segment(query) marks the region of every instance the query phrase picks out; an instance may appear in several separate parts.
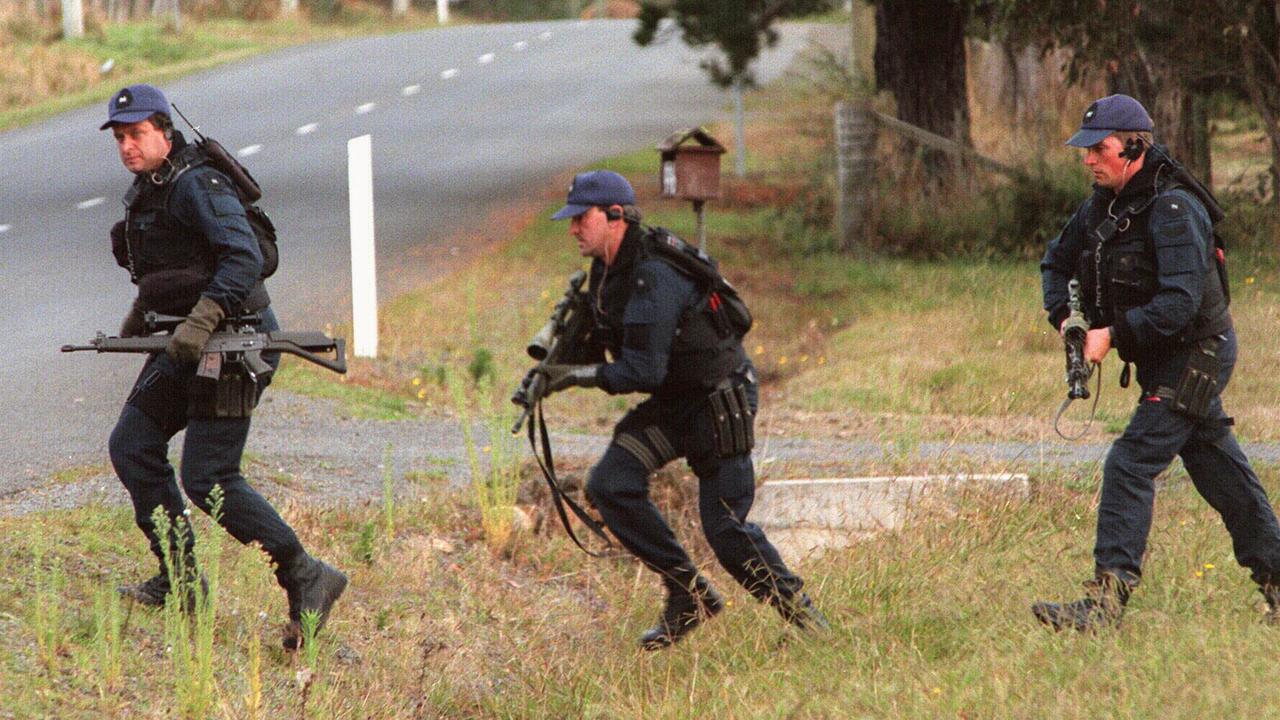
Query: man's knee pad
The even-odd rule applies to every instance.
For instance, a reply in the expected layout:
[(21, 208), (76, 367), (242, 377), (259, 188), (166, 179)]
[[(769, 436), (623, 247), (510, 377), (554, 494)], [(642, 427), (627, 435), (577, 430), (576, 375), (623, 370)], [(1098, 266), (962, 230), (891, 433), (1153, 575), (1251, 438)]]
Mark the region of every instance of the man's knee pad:
[(651, 471), (645, 462), (615, 442), (611, 444), (597, 465), (590, 471), (585, 491), (594, 505), (608, 504), (613, 498), (631, 495), (643, 494), (646, 482)]

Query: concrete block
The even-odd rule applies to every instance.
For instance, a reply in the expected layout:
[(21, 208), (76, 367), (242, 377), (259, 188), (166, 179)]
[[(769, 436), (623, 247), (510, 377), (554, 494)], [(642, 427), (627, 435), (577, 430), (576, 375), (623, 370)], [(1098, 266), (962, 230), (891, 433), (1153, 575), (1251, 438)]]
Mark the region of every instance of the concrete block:
[(1025, 500), (1031, 491), (1027, 474), (965, 474), (918, 476), (782, 480), (766, 482), (758, 488), (750, 519), (762, 527), (786, 557), (811, 555), (823, 549), (842, 547), (880, 531), (898, 527), (909, 514), (926, 503), (944, 512), (959, 496), (974, 492), (999, 494)]

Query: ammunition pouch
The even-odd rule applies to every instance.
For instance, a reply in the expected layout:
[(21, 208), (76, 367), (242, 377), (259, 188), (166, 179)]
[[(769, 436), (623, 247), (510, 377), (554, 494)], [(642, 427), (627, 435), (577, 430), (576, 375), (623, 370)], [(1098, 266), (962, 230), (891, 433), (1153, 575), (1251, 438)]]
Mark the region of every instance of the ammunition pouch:
[(1215, 336), (1196, 343), (1176, 388), (1159, 387), (1156, 394), (1170, 402), (1173, 410), (1196, 419), (1208, 418), (1210, 405), (1219, 392), (1218, 378), (1222, 364), (1217, 353), (1221, 343)]
[(746, 392), (745, 386), (739, 383), (729, 383), (725, 382), (708, 396), (708, 403), (711, 414), (716, 456), (720, 458), (734, 457), (750, 452), (754, 446), (754, 416)]
[(197, 376), (192, 379), (188, 395), (187, 414), (193, 418), (247, 418), (251, 416), (260, 395), (258, 384), (239, 362), (223, 364), (219, 377), (215, 380)]

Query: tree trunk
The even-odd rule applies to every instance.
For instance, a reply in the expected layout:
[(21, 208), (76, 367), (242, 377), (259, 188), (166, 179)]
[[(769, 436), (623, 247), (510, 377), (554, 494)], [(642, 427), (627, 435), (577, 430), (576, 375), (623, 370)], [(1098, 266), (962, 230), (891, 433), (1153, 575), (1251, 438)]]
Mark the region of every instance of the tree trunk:
[[(969, 146), (969, 115), (966, 86), (966, 61), (964, 37), (966, 10), (964, 0), (875, 0), (876, 40), (874, 59), (877, 88), (889, 90), (895, 96), (899, 119)], [(934, 150), (924, 150), (924, 163), (930, 182), (935, 187), (950, 178), (953, 168), (951, 159), (945, 154)]]

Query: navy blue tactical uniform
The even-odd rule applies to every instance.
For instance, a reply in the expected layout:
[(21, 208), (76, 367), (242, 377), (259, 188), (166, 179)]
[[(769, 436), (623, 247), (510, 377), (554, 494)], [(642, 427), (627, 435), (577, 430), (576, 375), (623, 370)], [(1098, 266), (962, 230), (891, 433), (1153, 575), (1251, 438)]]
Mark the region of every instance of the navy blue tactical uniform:
[[(1264, 491), (1234, 437), (1220, 397), (1231, 376), (1236, 359), (1237, 342), (1227, 305), (1224, 276), (1206, 208), (1190, 189), (1172, 178), (1172, 167), (1150, 151), (1143, 166), (1118, 193), (1098, 187), (1049, 246), (1041, 265), (1044, 303), (1055, 332), (1067, 315), (1068, 280), (1080, 279), (1085, 312), (1093, 328), (1111, 327), (1112, 343), (1123, 361), (1134, 363), (1141, 394), (1137, 408), (1123, 435), (1113, 444), (1105, 463), (1094, 556), (1097, 578), (1112, 577), (1121, 584), (1120, 605), (1140, 578), (1152, 518), (1155, 478), (1179, 455), (1197, 490), (1222, 517), (1231, 536), (1236, 557), (1264, 589), (1280, 581), (1280, 526)], [(1197, 413), (1178, 409), (1178, 392), (1192, 364), (1207, 361), (1218, 383), (1207, 406)], [(1098, 230), (1109, 230), (1108, 220), (1115, 225), (1114, 236), (1099, 244)]]
[(649, 476), (677, 457), (686, 457), (699, 482), (699, 508), (703, 530), (721, 565), (756, 598), (779, 605), (800, 593), (802, 580), (789, 571), (760, 528), (746, 520), (754, 498), (754, 472), (749, 450), (732, 457), (718, 457), (713, 440), (707, 394), (720, 382), (745, 385), (753, 413), (758, 399), (755, 372), (738, 339), (733, 337), (722, 350), (682, 350), (677, 331), (700, 297), (696, 283), (666, 262), (643, 252), (644, 231), (630, 224), (612, 266), (596, 259), (591, 268), (590, 290), (596, 321), (593, 337), (614, 359), (599, 369), (600, 386), (611, 394), (640, 392), (652, 395), (620, 420), (606, 453), (591, 473), (586, 491), (613, 534), (649, 568), (687, 588), (697, 570), (649, 496)]
[[(191, 500), (206, 513), (211, 510), (209, 495), (215, 484), (223, 489), (220, 523), (241, 543), (259, 542), (278, 568), (286, 568), (305, 553), (295, 534), (269, 503), (250, 486), (239, 470), (250, 423), (249, 417), (213, 417), (208, 405), (214, 383), (195, 376), (195, 363), (181, 362), (163, 353), (149, 357), (129, 395), (109, 443), (110, 456), (117, 473), (133, 500), (135, 520), (163, 565), (162, 546), (151, 516), (157, 507), (164, 507), (172, 522), (185, 524), (183, 499), (168, 454), (168, 442), (179, 430), (186, 429), (181, 466), (182, 484)], [(130, 191), (122, 244), (117, 242), (117, 259), (130, 270), (146, 309), (183, 316), (202, 294), (216, 302), (229, 317), (251, 311), (262, 316), (257, 328), (264, 331), (279, 329), (260, 276), (263, 256), (229, 179), (206, 164), (196, 164), (196, 150), (175, 131), (169, 163), (161, 174), (138, 174)], [(264, 357), (274, 368), (280, 359), (271, 353)], [(188, 531), (186, 550), (190, 551), (195, 539)]]
[(752, 595), (775, 606), (786, 620), (801, 628), (820, 631), (830, 627), (759, 527), (746, 520), (754, 498), (754, 472), (750, 454), (754, 441), (753, 422), (759, 398), (755, 372), (741, 344), (742, 335), (750, 328), (749, 312), (709, 257), (664, 230), (640, 227), (634, 190), (626, 179), (613, 171), (597, 170), (575, 175), (565, 205), (552, 219), (572, 219), (570, 229), (583, 255), (593, 257), (588, 292), (594, 322), (585, 338), (575, 338), (575, 352), (544, 368), (547, 394), (571, 387), (599, 387), (612, 394), (639, 392), (651, 395), (621, 420), (601, 461), (592, 469), (585, 491), (619, 541), (662, 579), (668, 599), (656, 625), (640, 636), (641, 647), (652, 650), (670, 646), (724, 607), (724, 601), (697, 569), (650, 498), (649, 479), (652, 473), (677, 457), (685, 457), (699, 480), (699, 507), (703, 530), (720, 564)]
[[(158, 88), (140, 83), (119, 90), (108, 103), (108, 119), (100, 129), (112, 129), (124, 164), (136, 177), (125, 198), (126, 218), (111, 229), (112, 251), (138, 288), (138, 295), (120, 330), (125, 337), (156, 331), (145, 321), (148, 311), (182, 317), (168, 338), (166, 351), (149, 357), (132, 389), (109, 440), (110, 460), (133, 502), (136, 523), (144, 533), (160, 565), (158, 574), (138, 584), (121, 586), (118, 592), (143, 605), (160, 606), (174, 598), (185, 610), (195, 609), (203, 582), (194, 561), (194, 538), (168, 452), (169, 439), (186, 428), (181, 467), (181, 482), (191, 500), (206, 513), (215, 510), (214, 487), (222, 491), (217, 521), (242, 543), (258, 542), (274, 563), (276, 578), (287, 594), (289, 619), (282, 640), (285, 649), (298, 649), (303, 642), (302, 613), (315, 611), (320, 629), (348, 581), (344, 574), (307, 554), (292, 529), (241, 474), (240, 465), (253, 409), (266, 385), (267, 375), (256, 376), (233, 357), (217, 373), (196, 371), (210, 338), (219, 328), (240, 329), (252, 323), (259, 332), (279, 329), (262, 279), (264, 257), (235, 184), (196, 146), (190, 145), (171, 127), (169, 102)], [(162, 538), (152, 515), (162, 507), (177, 534)], [(265, 354), (263, 360), (275, 368), (279, 355)]]

